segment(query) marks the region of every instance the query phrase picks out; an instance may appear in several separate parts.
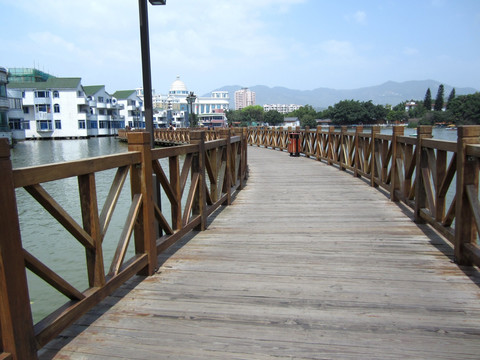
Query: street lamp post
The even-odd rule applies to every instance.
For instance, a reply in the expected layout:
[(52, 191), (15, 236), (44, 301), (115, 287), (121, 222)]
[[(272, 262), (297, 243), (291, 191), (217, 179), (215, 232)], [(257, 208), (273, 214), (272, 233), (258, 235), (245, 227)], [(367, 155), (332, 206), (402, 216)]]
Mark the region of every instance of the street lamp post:
[[(147, 0), (139, 0), (140, 37), (141, 41), (142, 71), (143, 82), (144, 102), (145, 113), (146, 131), (150, 133), (150, 139), (151, 147), (154, 147), (153, 111), (151, 74), (150, 53), (149, 42), (148, 15)], [(166, 0), (148, 0), (153, 5), (166, 5)]]
[(186, 98), (187, 102), (189, 106), (188, 110), (189, 116), (189, 126), (192, 127), (193, 123), (193, 107), (192, 105), (193, 103), (196, 99), (196, 95), (191, 91), (187, 97)]

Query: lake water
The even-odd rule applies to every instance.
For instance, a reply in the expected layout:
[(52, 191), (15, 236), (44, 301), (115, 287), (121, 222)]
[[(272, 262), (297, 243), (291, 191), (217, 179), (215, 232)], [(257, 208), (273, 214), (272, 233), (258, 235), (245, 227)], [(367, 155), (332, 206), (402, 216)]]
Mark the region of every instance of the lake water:
[[(31, 197), (24, 189), (17, 189), (16, 193), (23, 244), (26, 249), (78, 289), (82, 291), (88, 287), (87, 281), (84, 248), (35, 201)], [(127, 144), (113, 138), (93, 138), (77, 140), (30, 141), (19, 142), (12, 151), (11, 156), (14, 168), (39, 165), (80, 159), (123, 152), (127, 151)], [(69, 300), (28, 270), (29, 289), (34, 320), (38, 321)], [(103, 244), (105, 268), (107, 272), (116, 247), (130, 203), (130, 187), (128, 177)], [(77, 178), (72, 178), (43, 184), (43, 186), (67, 212), (80, 224), (82, 223), (79, 206)], [(109, 170), (95, 174), (98, 197), (98, 208), (102, 207), (116, 170)], [(433, 129), (434, 139), (456, 140), (456, 132), (443, 129)], [(413, 134), (416, 129), (405, 129), (405, 135)], [(383, 128), (382, 133), (391, 133), (391, 128)], [(133, 254), (132, 243), (129, 254)], [(168, 203), (162, 209), (169, 209)]]

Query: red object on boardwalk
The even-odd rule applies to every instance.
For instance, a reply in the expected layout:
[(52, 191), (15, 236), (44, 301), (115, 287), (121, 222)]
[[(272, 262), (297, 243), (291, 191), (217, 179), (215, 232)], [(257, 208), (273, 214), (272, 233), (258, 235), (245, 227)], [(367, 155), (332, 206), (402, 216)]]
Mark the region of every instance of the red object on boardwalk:
[(290, 154), (290, 156), (300, 156), (300, 150), (299, 133), (291, 133), (289, 134), (288, 147), (288, 151)]

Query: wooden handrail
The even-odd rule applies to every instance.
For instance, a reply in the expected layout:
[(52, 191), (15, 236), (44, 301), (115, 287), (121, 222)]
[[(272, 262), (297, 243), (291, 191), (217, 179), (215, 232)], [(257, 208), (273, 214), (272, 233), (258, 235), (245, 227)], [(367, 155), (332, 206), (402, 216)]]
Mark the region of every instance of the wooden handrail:
[[(365, 132), (362, 126), (357, 127), (353, 133), (344, 127), (337, 129), (332, 126), (325, 129), (319, 126), (314, 132), (307, 127), (303, 130), (295, 129), (253, 127), (247, 129), (247, 140), (249, 145), (287, 151), (289, 135), (294, 131), (300, 134), (300, 154), (351, 172), (354, 176), (366, 178), (373, 187), (379, 187), (388, 192), (392, 201), (401, 201), (411, 207), (416, 221), (428, 223), (446, 237), (455, 247), (455, 261), (459, 264), (480, 266), (480, 249), (476, 241), (480, 234), (480, 207), (478, 191), (480, 160), (480, 126), (459, 126), (457, 142), (432, 139), (432, 126), (419, 126), (416, 138), (403, 135), (403, 127), (394, 127), (392, 135), (380, 134), (379, 126), (373, 126), (370, 132)], [(447, 203), (446, 195), (449, 191), (452, 195), (451, 203)], [(456, 176), (455, 186), (451, 183)]]
[[(12, 169), (8, 143), (0, 138), (0, 214), (1, 231), (0, 244), (0, 357), (15, 359), (36, 359), (36, 352), (87, 311), (98, 303), (135, 274), (152, 275), (158, 266), (157, 256), (191, 230), (205, 230), (208, 216), (221, 206), (230, 204), (233, 192), (241, 189), (247, 173), (246, 160), (246, 131), (236, 134), (213, 132), (201, 132), (180, 131), (173, 136), (165, 132), (173, 141), (193, 143), (187, 145), (151, 150), (148, 133), (137, 131), (129, 131), (121, 134), (127, 137), (130, 152), (62, 163), (17, 169)], [(88, 285), (86, 290), (80, 291), (66, 281), (24, 247), (20, 233), (15, 188), (25, 188), (49, 213), (73, 235), (85, 249)], [(48, 284), (71, 300), (34, 325), (33, 320), (26, 277), (27, 267)], [(128, 173), (130, 173), (131, 203), (111, 264), (106, 268), (104, 264), (103, 243), (110, 220)], [(79, 224), (55, 199), (55, 194), (49, 194), (43, 184), (77, 176), (82, 220)], [(108, 169), (116, 169), (104, 206), (98, 210), (95, 174)], [(170, 202), (172, 217), (170, 223), (164, 215), (154, 190), (161, 187), (164, 191), (164, 201)], [(135, 241), (135, 253), (130, 259), (126, 259), (126, 252), (132, 233)], [(164, 169), (160, 159), (168, 159), (168, 170)], [(180, 157), (185, 159), (180, 170)], [(186, 181), (189, 175), (191, 179), (189, 188)], [(106, 277), (104, 269), (110, 269)]]

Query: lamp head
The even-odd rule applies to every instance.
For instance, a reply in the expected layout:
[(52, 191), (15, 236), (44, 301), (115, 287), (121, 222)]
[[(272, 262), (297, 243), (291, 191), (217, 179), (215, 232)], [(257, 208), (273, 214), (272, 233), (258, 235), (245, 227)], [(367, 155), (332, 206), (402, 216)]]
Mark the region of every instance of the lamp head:
[(166, 0), (149, 0), (149, 2), (153, 5), (166, 5)]

